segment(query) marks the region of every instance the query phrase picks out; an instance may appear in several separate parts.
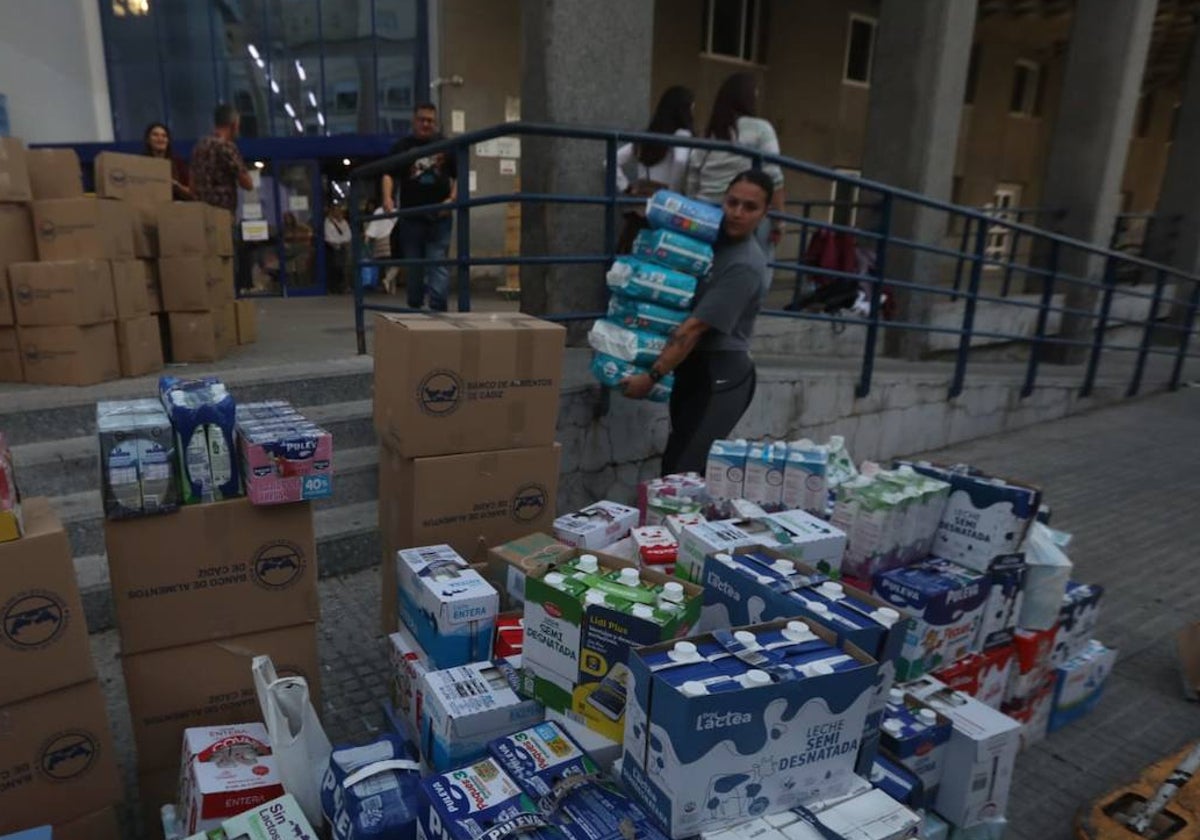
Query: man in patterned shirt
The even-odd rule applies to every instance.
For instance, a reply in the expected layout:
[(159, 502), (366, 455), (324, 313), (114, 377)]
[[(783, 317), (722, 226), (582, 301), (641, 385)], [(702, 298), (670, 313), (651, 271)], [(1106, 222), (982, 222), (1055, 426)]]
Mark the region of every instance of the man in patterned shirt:
[(191, 161), (193, 192), (197, 199), (211, 205), (225, 209), (236, 215), (238, 199), (238, 186), (245, 190), (253, 190), (253, 183), (234, 141), (238, 134), (240, 118), (235, 108), (227, 103), (217, 107), (214, 113), (215, 130), (212, 134), (197, 141), (192, 152)]

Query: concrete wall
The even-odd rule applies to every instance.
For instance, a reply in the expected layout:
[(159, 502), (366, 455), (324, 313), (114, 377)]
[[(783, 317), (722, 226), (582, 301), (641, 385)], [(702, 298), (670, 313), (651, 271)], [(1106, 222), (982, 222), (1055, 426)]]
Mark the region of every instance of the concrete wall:
[(51, 0), (47, 2), (25, 2), (21, 0), (0, 0), (0, 92), (7, 96), (11, 133), (31, 143), (112, 141), (113, 132), (98, 5), (94, 0)]

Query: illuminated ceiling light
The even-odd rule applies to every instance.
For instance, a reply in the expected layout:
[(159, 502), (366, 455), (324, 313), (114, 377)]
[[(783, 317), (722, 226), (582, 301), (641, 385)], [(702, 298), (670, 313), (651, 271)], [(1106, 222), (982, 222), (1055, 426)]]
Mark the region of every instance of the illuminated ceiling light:
[(308, 95), (308, 100), (313, 108), (317, 107), (318, 105), (316, 98), (315, 93), (309, 90)]
[(344, 158), (343, 161), (343, 165), (346, 166), (350, 166), (351, 162), (349, 158)]
[(248, 52), (255, 61), (260, 61), (260, 56), (259, 52), (254, 44), (251, 43), (247, 45)]
[(344, 197), (345, 193), (337, 182), (333, 182), (333, 187), (334, 189), (340, 197)]
[(285, 103), (284, 108), (289, 117), (296, 118), (296, 113), (293, 107), (290, 102), (289, 103)]
[(265, 165), (263, 161), (256, 161), (255, 160), (254, 165), (256, 169), (263, 169)]
[(303, 125), (299, 119), (295, 119), (294, 124), (298, 132), (303, 133), (304, 129)]
[(266, 65), (264, 60), (258, 57), (255, 61), (258, 67), (265, 70)]
[(280, 88), (277, 82), (273, 78), (270, 82), (270, 87), (273, 93), (280, 94)]
[(323, 113), (319, 112), (317, 114), (317, 119), (320, 126), (324, 127), (326, 123), (325, 117)]
[(299, 61), (300, 60), (295, 60), (294, 64), (299, 78), (302, 82), (306, 80), (306, 73), (303, 66)]

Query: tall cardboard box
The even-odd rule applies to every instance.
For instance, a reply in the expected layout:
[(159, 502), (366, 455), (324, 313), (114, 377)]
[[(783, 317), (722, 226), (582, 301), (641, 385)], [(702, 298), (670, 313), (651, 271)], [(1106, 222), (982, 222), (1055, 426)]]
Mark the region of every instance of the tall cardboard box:
[(14, 322), (8, 280), (8, 267), (13, 263), (34, 261), (38, 259), (30, 209), (25, 205), (0, 203), (0, 326), (11, 326)]
[(0, 137), (0, 202), (27, 202), (32, 200), (32, 192), (27, 165), (27, 151), (23, 142), (19, 138)]
[(23, 382), (24, 378), (18, 339), (16, 329), (12, 327), (0, 327), (0, 382)]
[(59, 261), (12, 264), (9, 268), (10, 286), (16, 323), (21, 326), (55, 326), (95, 324), (113, 320), (117, 315), (109, 263), (99, 260), (66, 260)]
[(27, 150), (27, 165), (34, 200), (77, 198), (83, 195), (82, 175), (79, 158), (74, 149), (66, 148), (47, 149), (43, 148)]
[(103, 152), (96, 156), (94, 164), (96, 193), (100, 198), (116, 199), (133, 204), (153, 207), (163, 202), (170, 202), (172, 198), (171, 162), (167, 159), (112, 152)]
[(136, 318), (118, 321), (116, 325), (121, 375), (125, 377), (139, 376), (159, 371), (165, 366), (158, 319), (151, 314)]
[(234, 271), (231, 258), (214, 256), (207, 257), (208, 289), (209, 298), (215, 308), (232, 303), (235, 299)]
[(458, 313), (435, 316), (379, 314), (375, 324), (375, 373), (374, 422), (381, 441), (408, 458), (468, 452), (547, 446), (554, 442), (562, 367), (565, 331), (561, 326), (519, 313)]
[(223, 257), (230, 257), (234, 256), (233, 231), (234, 222), (232, 214), (227, 210), (206, 204), (206, 234), (208, 241), (209, 250), (212, 254)]
[(216, 327), (213, 313), (209, 312), (168, 312), (170, 340), (170, 357), (173, 362), (212, 362), (220, 358), (216, 336)]
[(91, 196), (71, 199), (57, 199), (32, 202), (33, 222), (39, 260), (110, 259), (134, 259), (133, 226), (130, 208), (119, 202), (108, 202)]
[(224, 357), (238, 345), (237, 336), (237, 325), (236, 308), (234, 302), (228, 302), (214, 312), (217, 349), (220, 356)]
[(167, 312), (207, 312), (218, 308), (224, 302), (217, 286), (217, 273), (208, 258), (196, 256), (186, 257), (162, 257), (158, 262), (163, 304)]
[(207, 205), (200, 202), (169, 202), (157, 207), (159, 257), (203, 257), (213, 253), (210, 247), (207, 229), (210, 217)]
[(68, 822), (121, 801), (123, 793), (107, 716), (105, 698), (98, 681), (93, 680), (0, 708), (0, 780), (0, 833), (43, 823), (47, 817)]
[(25, 533), (21, 539), (0, 543), (0, 621), (0, 675), (0, 707), (22, 700), (93, 679), (95, 675), (88, 639), (88, 633), (75, 574), (72, 551), (65, 532), (48, 499), (36, 496), (22, 502)]
[(257, 339), (257, 314), (254, 301), (249, 299), (240, 299), (235, 302), (235, 311), (237, 330), (237, 340), (239, 345), (254, 343)]
[(379, 526), (384, 554), (382, 566), (384, 628), (390, 633), (395, 631), (396, 591), (395, 552), (403, 548), (447, 543), (470, 562), (486, 562), (488, 547), (539, 531), (552, 530), (559, 474), (560, 446), (551, 446), (416, 459), (406, 458), (385, 445), (380, 448), (379, 501)]
[(241, 723), (261, 719), (250, 667), (254, 655), (270, 655), (280, 676), (299, 675), (308, 679), (315, 709), (320, 709), (320, 676), (315, 623), (308, 623), (123, 657), (123, 665), (140, 773), (173, 767), (178, 774), (182, 733), (188, 727)]
[(51, 326), (19, 327), (17, 331), (25, 382), (35, 384), (68, 385), (90, 385), (119, 378), (120, 370), (115, 329), (113, 322), (83, 326)]
[(110, 262), (117, 320), (125, 320), (143, 317), (151, 313), (151, 305), (148, 291), (149, 281), (145, 262), (141, 260), (119, 260)]
[(109, 806), (91, 813), (53, 826), (53, 840), (123, 840), (115, 807)]
[(155, 314), (164, 312), (157, 260), (144, 260), (139, 260), (142, 265), (146, 280), (146, 286), (150, 312)]
[(246, 498), (208, 504), (186, 505), (175, 514), (105, 522), (105, 537), (115, 613), (125, 655), (318, 620), (316, 547), (310, 503), (256, 507)]
[(133, 243), (135, 256), (140, 259), (149, 259), (158, 257), (159, 253), (158, 236), (158, 219), (156, 207), (139, 205), (129, 205), (131, 212), (133, 227)]

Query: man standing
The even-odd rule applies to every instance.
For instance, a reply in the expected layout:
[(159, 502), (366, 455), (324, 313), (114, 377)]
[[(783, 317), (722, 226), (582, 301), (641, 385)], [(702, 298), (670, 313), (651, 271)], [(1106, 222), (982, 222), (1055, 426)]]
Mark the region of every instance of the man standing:
[(237, 234), (238, 187), (248, 191), (255, 187), (235, 143), (239, 131), (240, 117), (233, 105), (221, 104), (214, 111), (214, 133), (198, 140), (193, 149), (191, 159), (192, 193), (197, 200), (229, 211), (233, 217), (238, 256), (237, 261), (238, 273), (237, 284), (240, 289), (249, 289), (251, 284), (251, 273), (248, 261), (249, 252)]
[[(455, 202), (457, 193), (457, 172), (454, 154), (439, 152), (413, 161), (382, 177), (382, 199), (385, 212), (394, 212), (396, 207), (409, 208)], [(439, 260), (447, 258), (452, 227), (451, 212), (447, 209), (399, 218), (392, 232), (392, 254), (397, 258)], [(408, 307), (419, 310), (424, 305), (427, 286), (429, 309), (446, 312), (449, 287), (449, 271), (446, 265), (431, 266), (405, 266)], [(396, 155), (440, 140), (436, 105), (426, 102), (417, 105), (414, 112), (412, 133), (395, 144), (389, 154)]]
[(326, 256), (327, 274), (329, 279), (328, 288), (330, 292), (340, 294), (347, 291), (346, 275), (348, 252), (352, 237), (349, 224), (345, 218), (344, 205), (335, 204), (330, 207), (324, 223), (324, 237), (326, 245)]

